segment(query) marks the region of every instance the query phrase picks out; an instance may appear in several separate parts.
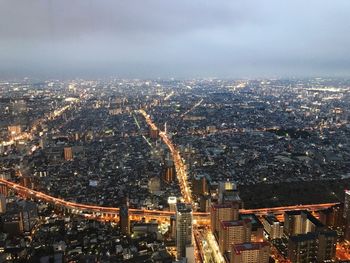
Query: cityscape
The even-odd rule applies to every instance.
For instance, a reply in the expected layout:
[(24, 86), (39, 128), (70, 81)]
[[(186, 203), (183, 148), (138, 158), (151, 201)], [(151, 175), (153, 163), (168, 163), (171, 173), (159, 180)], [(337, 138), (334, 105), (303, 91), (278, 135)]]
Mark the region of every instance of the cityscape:
[(234, 0), (175, 0), (0, 0), (0, 263), (350, 263), (350, 1), (288, 0)]
[(29, 79), (18, 82), (1, 82), (1, 172), (0, 186), (1, 198), (1, 262), (271, 262), (348, 262), (350, 258), (350, 190), (350, 143), (350, 80), (316, 78), (303, 80), (297, 79), (234, 80), (211, 79), (187, 80), (142, 80), (114, 79), (102, 81), (90, 81), (84, 80), (35, 82)]

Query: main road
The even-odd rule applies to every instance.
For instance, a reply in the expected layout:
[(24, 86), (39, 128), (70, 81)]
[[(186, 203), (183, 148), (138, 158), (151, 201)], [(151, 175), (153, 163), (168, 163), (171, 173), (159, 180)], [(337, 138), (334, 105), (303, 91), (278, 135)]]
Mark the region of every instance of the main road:
[(182, 159), (179, 151), (176, 147), (171, 141), (165, 132), (159, 130), (158, 128), (151, 119), (149, 115), (142, 109), (138, 111), (141, 113), (152, 130), (157, 130), (159, 131), (159, 135), (160, 137), (167, 146), (169, 149), (172, 155), (175, 167), (177, 177), (179, 182), (181, 193), (183, 198), (186, 203), (193, 203), (192, 197), (191, 190), (188, 183), (188, 176), (185, 165)]

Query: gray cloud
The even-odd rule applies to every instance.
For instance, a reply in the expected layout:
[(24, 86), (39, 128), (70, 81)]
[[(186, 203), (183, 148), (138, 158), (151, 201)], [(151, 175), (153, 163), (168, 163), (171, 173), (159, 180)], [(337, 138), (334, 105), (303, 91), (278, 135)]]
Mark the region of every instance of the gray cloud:
[(163, 77), (197, 77), (214, 76), (223, 77), (315, 75), (350, 75), (350, 55), (347, 50), (350, 43), (350, 19), (348, 15), (350, 4), (349, 0), (307, 0), (289, 0), (285, 1), (269, 0), (238, 0), (234, 1), (222, 0), (178, 0), (174, 1), (160, 0), (0, 0), (0, 75), (5, 76), (27, 75), (56, 77), (65, 76), (90, 76)]

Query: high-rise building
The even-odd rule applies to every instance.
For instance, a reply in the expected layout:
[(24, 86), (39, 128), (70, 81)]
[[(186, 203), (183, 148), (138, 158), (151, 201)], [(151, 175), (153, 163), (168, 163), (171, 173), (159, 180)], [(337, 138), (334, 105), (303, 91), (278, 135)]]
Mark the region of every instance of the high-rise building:
[(238, 220), (239, 216), (239, 208), (236, 206), (232, 204), (226, 203), (228, 204), (213, 204), (211, 208), (211, 230), (213, 234), (218, 236), (218, 232), (220, 228), (221, 221), (233, 221)]
[(130, 225), (129, 210), (129, 205), (128, 198), (126, 197), (120, 207), (119, 213), (120, 221), (120, 225), (121, 233), (125, 235), (130, 235)]
[(336, 231), (321, 231), (318, 236), (319, 244), (319, 248), (317, 256), (318, 262), (334, 262), (336, 253), (337, 233)]
[(297, 210), (295, 211), (286, 211), (284, 214), (284, 231), (285, 235), (290, 236), (292, 236), (300, 234), (305, 234), (311, 232), (319, 231), (324, 229), (326, 227), (309, 212), (305, 210)]
[(164, 173), (164, 180), (166, 183), (170, 183), (174, 181), (176, 176), (176, 172), (174, 164), (172, 160), (168, 160), (165, 162)]
[(234, 244), (232, 246), (231, 254), (231, 258), (230, 262), (233, 263), (267, 263), (269, 262), (270, 252), (270, 246), (268, 242), (254, 242), (250, 243)]
[(67, 161), (73, 160), (73, 156), (72, 147), (64, 147), (64, 159)]
[(341, 204), (338, 204), (338, 205), (319, 211), (318, 212), (320, 222), (329, 227), (331, 227), (334, 229), (340, 227), (344, 226), (343, 225), (344, 220), (343, 219), (343, 210)]
[(251, 223), (249, 219), (244, 219), (246, 220), (228, 221), (221, 221), (221, 224), (219, 232), (219, 247), (222, 254), (226, 253), (231, 251), (231, 245), (234, 244), (238, 244), (243, 243), (250, 242), (251, 238)]
[(173, 196), (172, 196), (168, 197), (169, 212), (170, 211), (175, 212), (176, 210), (176, 208), (177, 198)]
[(345, 240), (350, 241), (350, 190), (346, 190), (345, 193), (344, 209), (344, 213), (345, 227), (345, 231), (344, 236)]
[(157, 129), (150, 128), (150, 137), (153, 139), (157, 139), (159, 135), (159, 130)]
[(292, 263), (307, 262), (317, 262), (317, 254), (318, 248), (317, 237), (317, 233), (313, 232), (309, 232), (311, 233), (304, 234), (300, 234), (295, 236), (291, 236), (289, 239), (288, 248), (288, 258)]
[(0, 213), (6, 213), (6, 196), (2, 194), (0, 194)]
[(205, 175), (197, 175), (193, 177), (192, 182), (192, 193), (198, 197), (201, 195), (208, 194), (209, 190), (208, 187), (208, 183), (207, 179)]
[(264, 228), (264, 229), (268, 235), (270, 240), (282, 238), (283, 234), (283, 223), (282, 223), (277, 219), (275, 215), (271, 214), (265, 216), (263, 216), (262, 221)]
[(176, 207), (176, 239), (177, 255), (177, 259), (186, 258), (186, 247), (191, 246), (192, 246), (192, 218), (193, 220), (192, 209), (191, 204), (182, 203), (178, 203)]
[(305, 234), (301, 234), (289, 237), (288, 250), (288, 258), (292, 263), (307, 262), (335, 262), (336, 244), (337, 238), (337, 234), (335, 231), (325, 230), (327, 231), (315, 232), (310, 232)]
[[(227, 180), (227, 181), (220, 182), (218, 188), (218, 203), (221, 204), (225, 202), (225, 195), (232, 197), (229, 199), (232, 199), (236, 201), (240, 201), (239, 195), (238, 193), (237, 186), (235, 183), (235, 182)], [(228, 200), (231, 201), (233, 200)]]
[(261, 222), (258, 217), (254, 214), (240, 214), (239, 217), (240, 220), (250, 220), (251, 224), (251, 241), (254, 242), (260, 242), (264, 241), (264, 235), (263, 237), (264, 228), (263, 224)]
[(345, 195), (344, 206), (343, 217), (346, 218), (349, 216), (350, 216), (350, 190), (345, 190)]

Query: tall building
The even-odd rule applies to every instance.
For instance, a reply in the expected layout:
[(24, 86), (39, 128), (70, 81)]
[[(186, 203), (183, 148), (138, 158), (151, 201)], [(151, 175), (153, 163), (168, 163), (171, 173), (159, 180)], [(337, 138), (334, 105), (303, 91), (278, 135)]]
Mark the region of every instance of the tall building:
[(322, 230), (326, 227), (309, 212), (305, 210), (297, 210), (295, 211), (286, 211), (284, 214), (284, 231), (285, 235), (290, 236), (309, 233), (309, 232), (313, 232)]
[(219, 183), (218, 190), (218, 203), (221, 204), (227, 202), (233, 202), (231, 201), (237, 202), (241, 202), (237, 188), (237, 185), (232, 181), (226, 180), (228, 181), (221, 182)]
[(337, 237), (337, 233), (335, 231), (325, 230), (327, 231), (315, 232), (310, 232), (306, 234), (300, 234), (289, 238), (288, 249), (288, 258), (292, 263), (311, 262), (334, 262), (335, 258)]
[(263, 216), (262, 221), (264, 228), (264, 229), (268, 235), (270, 240), (272, 240), (282, 238), (283, 234), (283, 223), (278, 220), (275, 215), (271, 214), (265, 216)]
[(270, 252), (270, 246), (268, 242), (254, 242), (252, 243), (232, 244), (231, 258), (230, 262), (233, 263), (267, 263), (269, 262)]
[(311, 233), (304, 234), (300, 234), (295, 236), (291, 236), (289, 239), (288, 248), (288, 258), (292, 263), (311, 262), (317, 262), (317, 253), (318, 249), (317, 238), (317, 233), (313, 232), (313, 233), (309, 232)]
[(129, 204), (127, 196), (123, 201), (122, 205), (120, 207), (119, 213), (120, 221), (120, 225), (121, 233), (125, 235), (130, 235), (130, 225), (129, 210)]
[(193, 220), (192, 209), (191, 204), (182, 203), (178, 203), (176, 207), (176, 239), (177, 255), (177, 259), (186, 258), (186, 248), (192, 246), (192, 218)]
[(150, 137), (153, 139), (157, 139), (159, 135), (159, 130), (157, 129), (150, 128)]
[(197, 175), (193, 177), (192, 182), (192, 193), (198, 197), (201, 195), (208, 194), (209, 190), (208, 186), (208, 182), (206, 176), (204, 175)]
[(345, 190), (345, 195), (344, 206), (343, 217), (346, 218), (350, 215), (350, 190)]
[(72, 147), (64, 147), (64, 160), (68, 161), (73, 160), (73, 156)]
[(243, 243), (250, 242), (251, 238), (251, 227), (252, 229), (251, 223), (249, 219), (244, 219), (246, 220), (228, 221), (221, 221), (221, 224), (219, 232), (219, 247), (222, 254), (226, 253), (227, 252), (231, 252), (231, 245), (234, 244), (238, 244)]
[(0, 213), (6, 213), (6, 199), (5, 195), (1, 194), (0, 195)]
[(163, 177), (165, 182), (170, 183), (174, 181), (176, 176), (176, 172), (174, 164), (172, 160), (166, 160), (164, 170), (164, 177)]
[(319, 248), (317, 256), (318, 262), (331, 262), (335, 260), (336, 251), (337, 235), (336, 231), (321, 231), (318, 236), (319, 244)]
[(251, 241), (254, 242), (262, 242), (264, 239), (263, 232), (264, 234), (264, 227), (260, 220), (259, 219), (255, 214), (240, 214), (239, 217), (240, 220), (250, 220), (251, 224)]
[(346, 190), (345, 193), (344, 209), (344, 213), (345, 227), (345, 231), (344, 236), (345, 240), (350, 241), (350, 190)]
[(170, 211), (175, 212), (176, 210), (176, 208), (177, 198), (173, 196), (172, 196), (168, 197), (169, 212)]
[(211, 207), (211, 231), (212, 231), (214, 235), (218, 236), (218, 232), (220, 228), (221, 221), (233, 221), (238, 220), (239, 216), (239, 211), (238, 207), (232, 204), (226, 203), (228, 204), (213, 204)]

